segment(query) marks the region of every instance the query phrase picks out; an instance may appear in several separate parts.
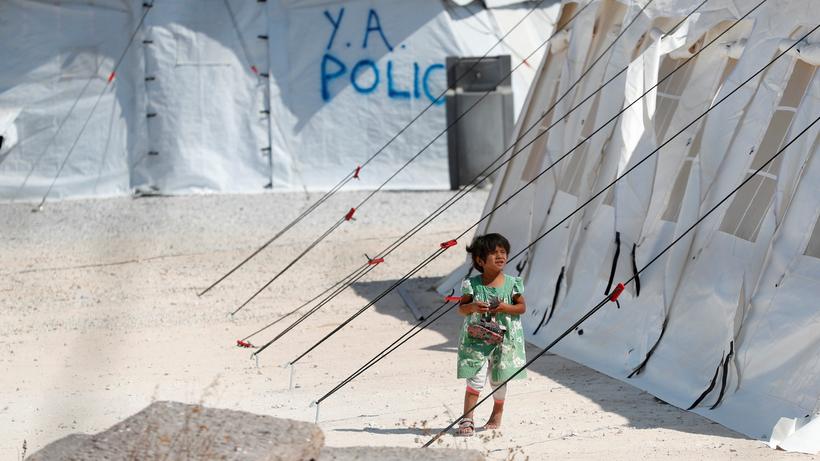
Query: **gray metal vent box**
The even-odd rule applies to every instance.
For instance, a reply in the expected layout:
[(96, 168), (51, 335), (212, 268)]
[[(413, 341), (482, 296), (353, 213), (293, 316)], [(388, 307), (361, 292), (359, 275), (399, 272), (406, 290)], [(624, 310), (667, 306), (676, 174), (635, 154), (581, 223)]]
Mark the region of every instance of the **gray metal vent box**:
[(507, 148), (513, 129), (513, 96), (510, 78), (511, 60), (509, 55), (482, 58), (465, 57), (447, 57), (446, 62), (448, 90), (446, 98), (446, 116), (448, 129), (448, 151), (450, 186), (454, 190), (463, 185), (468, 184)]

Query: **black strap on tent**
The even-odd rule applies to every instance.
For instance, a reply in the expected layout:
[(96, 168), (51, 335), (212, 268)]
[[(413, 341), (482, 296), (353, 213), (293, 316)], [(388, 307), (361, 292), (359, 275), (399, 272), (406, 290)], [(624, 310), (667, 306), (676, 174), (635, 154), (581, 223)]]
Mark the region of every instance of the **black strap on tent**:
[[(527, 187), (536, 181), (549, 170), (585, 143), (606, 126), (652, 91), (674, 73), (693, 59), (735, 26), (739, 23), (736, 21), (673, 70), (663, 78), (607, 121), (569, 151), (560, 157), (483, 216), (456, 238), (460, 239), (469, 233), (497, 210), (508, 203)], [(528, 246), (508, 259), (508, 263), (520, 256), (528, 249), (551, 231), (563, 224), (628, 174), (641, 165), (687, 129), (704, 117), (720, 104), (742, 87), (742, 85), (734, 89), (681, 129), (673, 136), (665, 141), (628, 169), (620, 176), (616, 178), (600, 191), (591, 197)], [(410, 277), (444, 252), (439, 252), (427, 257), (427, 259), (379, 295), (376, 300), (380, 299), (400, 285)], [(315, 344), (307, 351), (299, 356), (298, 360), (327, 339), (375, 303), (373, 300), (355, 313), (332, 332)], [(783, 52), (747, 80), (744, 84), (749, 81), (764, 70), (783, 54)], [(762, 0), (756, 7), (750, 10), (749, 14), (767, 0)], [(538, 139), (538, 135), (526, 145), (531, 144)]]
[(533, 336), (537, 334), (541, 327), (546, 325), (552, 317), (555, 310), (556, 309), (562, 282), (564, 277), (565, 271), (565, 266), (562, 266), (558, 277), (556, 283), (552, 304), (545, 310), (541, 320), (536, 328), (533, 333)]
[(554, 313), (557, 308), (560, 292), (565, 274), (565, 266), (562, 266), (556, 285), (556, 290), (553, 297), (552, 307), (551, 307), (549, 315), (546, 320), (545, 324), (549, 323)]
[(631, 254), (632, 267), (633, 271), (633, 275), (635, 275), (635, 289), (636, 297), (639, 297), (640, 291), (640, 279), (637, 272), (636, 253), (636, 247), (637, 247), (636, 243), (633, 243)]
[(725, 357), (721, 357), (721, 361), (717, 366), (714, 374), (708, 387), (704, 391), (687, 409), (687, 411), (691, 411), (700, 404), (703, 399), (714, 389), (720, 371)]
[[(748, 176), (737, 186), (691, 225), (679, 236), (667, 245), (645, 265), (637, 271), (638, 275), (644, 271), (653, 264), (716, 210), (733, 196), (758, 173), (765, 168), (787, 148), (819, 121), (820, 117), (818, 117), (798, 134), (752, 174)], [(619, 284), (613, 292), (602, 300), (586, 313), (582, 317), (539, 352), (508, 378), (500, 383), (499, 387), (505, 385), (534, 363), (539, 358), (548, 352), (551, 348), (568, 335), (599, 310), (608, 302), (616, 301), (626, 285), (634, 282), (635, 276), (625, 282)], [(491, 392), (481, 399), (460, 417), (456, 419), (422, 446), (427, 448), (477, 407), (492, 396)], [(714, 387), (721, 365), (719, 365), (710, 387), (689, 409), (694, 408)], [(755, 76), (759, 74), (776, 60), (792, 48), (789, 47), (752, 76), (749, 80), (738, 86), (739, 89)], [(819, 24), (794, 44), (800, 42), (820, 27)], [(754, 8), (738, 20), (739, 21), (768, 0), (763, 0)], [(726, 100), (724, 96), (720, 101)], [(529, 246), (535, 245), (533, 241)]]
[(724, 396), (728, 379), (728, 368), (734, 353), (733, 346), (733, 341), (731, 341), (729, 353), (725, 357), (721, 357), (721, 361), (716, 368), (715, 373), (711, 380), (709, 386), (704, 391), (687, 409), (690, 411), (698, 406), (715, 388), (718, 376), (722, 368), (723, 373), (721, 387), (719, 395), (715, 403), (709, 409), (713, 410), (719, 406)]
[[(201, 296), (220, 283), (255, 256), (266, 247), (311, 213), (352, 179), (358, 179), (361, 169), (365, 167), (383, 152), (412, 125), (443, 98), (451, 88), (448, 87), (443, 91), (405, 125), (374, 153), (355, 169), (353, 173), (349, 174), (298, 217), (248, 257), (199, 294)], [(435, 141), (446, 132), (465, 115), (469, 112), (488, 95), (494, 90), (489, 90), (434, 138), (432, 142), (423, 148), (364, 200), (355, 207), (358, 208), (411, 163)], [(490, 52), (497, 46), (546, 0), (540, 0), (490, 48), (477, 60), (452, 82), (454, 86), (467, 75), (472, 75), (473, 69), (489, 56)], [(561, 30), (557, 29), (526, 58), (532, 56)], [(564, 27), (570, 23), (592, 3), (591, 2), (585, 5), (568, 20)], [(522, 64), (518, 64), (505, 76), (498, 80), (498, 84), (509, 78)]]
[(521, 276), (528, 263), (529, 255), (526, 256), (526, 257), (515, 266), (517, 272), (517, 276)]
[(729, 366), (734, 353), (733, 345), (733, 341), (730, 341), (730, 349), (724, 361), (723, 369), (723, 373), (721, 387), (718, 398), (714, 404), (710, 407), (710, 411), (716, 409), (720, 404), (724, 396), (728, 380), (728, 376)]
[(620, 232), (616, 231), (615, 234), (615, 245), (616, 243), (615, 251), (612, 262), (610, 274), (604, 294), (609, 294), (612, 286), (617, 268), (620, 252), (620, 247), (621, 243), (620, 238)]
[(658, 346), (665, 333), (668, 323), (669, 318), (667, 314), (662, 324), (661, 331), (658, 337), (653, 345), (649, 350), (646, 355), (643, 361), (636, 367), (633, 370), (628, 376), (628, 378), (632, 378), (636, 375), (640, 374), (645, 367), (654, 352)]
[[(580, 82), (615, 44), (640, 16), (640, 11), (631, 22), (625, 26), (612, 42), (590, 65), (568, 89), (514, 142), (472, 180), (471, 185), (460, 190), (444, 203), (435, 211), (379, 254), (385, 256), (392, 252), (467, 194), (478, 187), (485, 180), (512, 160), (538, 139), (588, 101), (627, 70), (628, 66), (623, 68), (577, 104), (567, 111), (560, 119), (555, 121), (549, 126), (495, 167), (492, 166), (504, 157), (521, 140), (528, 135), (531, 130), (538, 126), (540, 121), (550, 113)], [(676, 29), (690, 16), (700, 8), (707, 0), (705, 0), (671, 29), (670, 33)], [(548, 171), (578, 147), (576, 147), (544, 170), (542, 175)], [(689, 61), (687, 60), (658, 83), (662, 82)], [(629, 108), (623, 109), (610, 120), (605, 126)], [(518, 192), (522, 190), (539, 178), (535, 178), (523, 186)], [(580, 14), (580, 10), (569, 19), (568, 23)], [(591, 134), (587, 139), (595, 135), (603, 127)], [(347, 284), (349, 286), (359, 279), (353, 279)], [(641, 13), (650, 4), (652, 0), (641, 9)], [(326, 298), (327, 302), (338, 293)], [(641, 98), (650, 92), (648, 90)], [(481, 221), (470, 228), (477, 226)]]

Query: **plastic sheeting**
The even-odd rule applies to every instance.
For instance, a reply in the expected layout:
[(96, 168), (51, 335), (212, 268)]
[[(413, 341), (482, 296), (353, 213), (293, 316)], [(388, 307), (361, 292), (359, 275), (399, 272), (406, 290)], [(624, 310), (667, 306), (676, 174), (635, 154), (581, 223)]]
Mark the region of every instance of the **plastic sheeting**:
[[(105, 0), (90, 2), (11, 0), (0, 4), (0, 134), (0, 199), (39, 199), (70, 154), (49, 198), (119, 195), (129, 193), (251, 192), (264, 190), (327, 189), (375, 152), (445, 89), (446, 77), (443, 67), (446, 56), (481, 56), (526, 14), (526, 19), (489, 54), (512, 54), (514, 66), (520, 63), (551, 34), (560, 5), (548, 2), (530, 15), (531, 4), (489, 10), (438, 0), (411, 2), (396, 0), (313, 1), (157, 0), (140, 27), (144, 2), (135, 0)], [(350, 188), (372, 188), (386, 179), (446, 126), (444, 106), (439, 102), (372, 162)], [(441, 138), (386, 187), (391, 188), (448, 188), (446, 137)], [(513, 85), (519, 109), (543, 53), (537, 52), (514, 74)], [(134, 31), (137, 31), (113, 82), (106, 81)]]
[[(532, 344), (546, 345), (600, 300), (611, 286), (630, 277), (784, 145), (820, 115), (820, 74), (815, 54), (820, 35), (815, 33), (717, 106), (717, 102), (820, 21), (808, 0), (770, 1), (707, 48), (702, 48), (754, 4), (710, 1), (671, 35), (662, 34), (694, 7), (693, 1), (657, 0), (620, 40), (599, 72), (591, 71), (567, 104), (554, 113), (553, 120), (597, 88), (601, 78), (627, 67), (626, 75), (607, 85), (596, 103), (587, 103), (509, 163), (488, 199), (487, 213), (570, 149), (603, 123), (700, 50), (696, 57), (610, 125), (599, 132), (484, 223), (478, 233), (501, 232), (511, 239), (515, 254), (663, 142), (669, 141), (658, 153), (567, 222), (536, 243), (508, 267), (525, 278), (528, 288), (525, 330)], [(820, 316), (815, 306), (820, 293), (820, 233), (818, 125), (814, 125), (776, 160), (640, 276), (640, 292), (634, 283), (620, 298), (620, 309), (611, 303), (555, 347), (556, 352), (643, 389), (676, 406), (693, 411), (772, 446), (811, 453), (820, 452), (820, 370)], [(594, 1), (589, 16), (570, 27), (567, 51), (550, 47), (523, 109), (516, 133), (549, 105), (549, 95), (566, 87), (600, 53), (602, 37), (608, 44), (638, 11), (639, 4)], [(466, 263), (441, 283), (445, 292), (468, 272)], [(577, 29), (597, 20), (597, 30)], [(709, 116), (687, 125), (712, 106)], [(579, 6), (566, 2), (564, 16)]]

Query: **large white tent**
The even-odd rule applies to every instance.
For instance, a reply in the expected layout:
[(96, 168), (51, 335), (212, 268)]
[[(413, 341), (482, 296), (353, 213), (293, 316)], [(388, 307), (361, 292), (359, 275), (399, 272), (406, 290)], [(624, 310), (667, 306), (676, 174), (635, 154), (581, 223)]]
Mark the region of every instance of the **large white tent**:
[[(525, 61), (512, 77), (519, 109), (543, 52), (526, 59), (551, 34), (560, 4), (553, 0), (534, 3), (502, 5), (491, 10), (476, 2), (464, 5), (446, 0), (352, 0), (348, 1), (274, 0), (263, 2), (236, 0), (122, 0), (72, 1), (13, 0), (0, 2), (0, 161), (0, 199), (41, 197), (56, 178), (51, 198), (145, 193), (238, 192), (273, 190), (326, 190), (376, 151), (446, 88), (445, 57), (511, 54), (513, 67)], [(349, 188), (373, 188), (447, 126), (443, 98), (373, 162)], [(446, 135), (389, 184), (388, 188), (448, 188)]]
[[(795, 46), (795, 41), (820, 23), (820, 14), (812, 0), (769, 0), (733, 27), (729, 27), (760, 2), (709, 0), (675, 30), (665, 33), (701, 3), (681, 0), (655, 0), (641, 13), (647, 2), (596, 0), (567, 27), (565, 39), (554, 39), (545, 55), (518, 122), (516, 138), (535, 122), (541, 127), (514, 143), (518, 152), (497, 180), (485, 209), (487, 213), (591, 134), (596, 134), (481, 224), (478, 233), (500, 232), (511, 241), (515, 255), (664, 142), (672, 140), (612, 188), (526, 250), (508, 268), (526, 278), (528, 309), (524, 326), (530, 342), (543, 347), (569, 327), (619, 282), (627, 280), (746, 178), (754, 174), (749, 183), (645, 271), (620, 298), (620, 308), (612, 302), (557, 345), (554, 351), (647, 391), (676, 406), (693, 411), (733, 429), (781, 448), (816, 453), (820, 448), (820, 260), (820, 157), (818, 153), (818, 124), (813, 126), (760, 173), (753, 172), (820, 115), (820, 34), (814, 33)], [(538, 122), (545, 109), (578, 78), (636, 14), (641, 16), (551, 115)], [(543, 130), (628, 65), (628, 69), (549, 132)], [(694, 58), (609, 125), (595, 130), (696, 53)], [(717, 103), (792, 44), (791, 50), (721, 103)], [(441, 284), (446, 292), (470, 271), (467, 262)], [(564, 2), (562, 17), (567, 17), (588, 2)], [(713, 105), (709, 115), (688, 125)], [(705, 45), (726, 31), (711, 47)]]

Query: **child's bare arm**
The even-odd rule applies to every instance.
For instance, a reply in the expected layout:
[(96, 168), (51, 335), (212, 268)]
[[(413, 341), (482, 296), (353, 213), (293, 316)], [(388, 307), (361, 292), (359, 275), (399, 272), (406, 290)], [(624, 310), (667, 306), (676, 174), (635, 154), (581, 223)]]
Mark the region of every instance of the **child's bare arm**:
[(515, 293), (512, 298), (513, 304), (501, 303), (499, 305), (496, 309), (495, 312), (505, 313), (513, 315), (523, 315), (526, 311), (526, 303), (523, 295)]
[(460, 314), (465, 316), (476, 312), (480, 313), (484, 313), (489, 312), (489, 306), (487, 303), (479, 302), (473, 302), (473, 295), (466, 294), (462, 296), (458, 310)]

